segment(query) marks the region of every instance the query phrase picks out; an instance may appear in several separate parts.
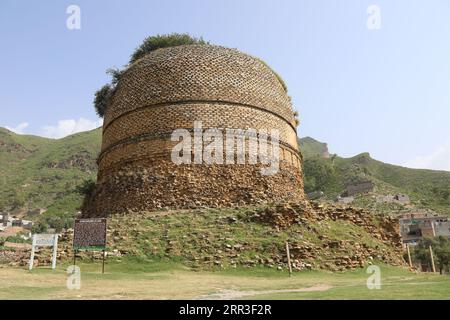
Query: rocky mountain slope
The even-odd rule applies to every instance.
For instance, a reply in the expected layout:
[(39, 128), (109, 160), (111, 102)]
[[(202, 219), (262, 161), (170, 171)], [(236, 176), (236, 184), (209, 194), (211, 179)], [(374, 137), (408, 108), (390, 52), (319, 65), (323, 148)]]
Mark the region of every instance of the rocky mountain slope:
[[(324, 144), (309, 138), (299, 139), (304, 158), (305, 192), (323, 191), (329, 199), (335, 198), (343, 192), (348, 185), (368, 181), (375, 183), (375, 189), (371, 196), (380, 195), (407, 194), (411, 199), (413, 204), (419, 207), (429, 208), (443, 214), (450, 214), (450, 172), (442, 171), (411, 169), (384, 163), (371, 158), (370, 153), (363, 153), (351, 158), (343, 158), (336, 155), (324, 156)], [(325, 154), (329, 154), (327, 149)]]

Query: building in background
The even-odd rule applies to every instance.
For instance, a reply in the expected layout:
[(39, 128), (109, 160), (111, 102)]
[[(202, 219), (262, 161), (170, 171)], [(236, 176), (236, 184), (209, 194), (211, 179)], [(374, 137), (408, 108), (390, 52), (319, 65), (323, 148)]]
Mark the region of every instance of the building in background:
[(410, 214), (409, 217), (403, 217), (399, 219), (401, 233), (402, 239), (404, 243), (409, 243), (413, 244), (425, 237), (435, 237), (439, 236), (450, 237), (450, 222), (447, 217), (443, 216), (433, 216), (425, 214)]

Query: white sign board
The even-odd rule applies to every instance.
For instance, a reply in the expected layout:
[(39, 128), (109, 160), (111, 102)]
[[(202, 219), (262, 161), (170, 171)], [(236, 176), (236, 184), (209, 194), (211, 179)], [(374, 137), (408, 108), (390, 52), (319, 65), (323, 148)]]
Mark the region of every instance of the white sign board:
[(35, 234), (33, 239), (34, 241), (35, 246), (52, 246), (54, 245), (54, 241), (55, 235), (53, 234)]
[(55, 269), (56, 267), (57, 246), (58, 240), (58, 234), (34, 234), (33, 236), (32, 247), (31, 255), (29, 265), (29, 270), (32, 270), (34, 260), (34, 256), (36, 247), (48, 246), (52, 246), (53, 248), (52, 261), (52, 269)]

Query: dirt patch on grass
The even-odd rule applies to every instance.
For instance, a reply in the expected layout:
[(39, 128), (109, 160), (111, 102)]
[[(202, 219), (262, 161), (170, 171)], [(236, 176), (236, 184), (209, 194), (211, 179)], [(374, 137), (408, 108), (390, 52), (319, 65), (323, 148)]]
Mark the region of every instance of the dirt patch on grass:
[(18, 234), (24, 231), (25, 231), (25, 229), (21, 227), (10, 227), (4, 230), (5, 231), (0, 232), (0, 237), (6, 237), (4, 238)]
[(286, 293), (317, 292), (321, 292), (326, 291), (332, 288), (332, 286), (323, 284), (319, 284), (314, 286), (306, 288), (292, 289), (268, 290), (254, 291), (223, 290), (219, 291), (219, 292), (207, 295), (200, 296), (195, 299), (202, 300), (229, 300), (238, 299), (250, 296), (254, 296), (271, 294)]

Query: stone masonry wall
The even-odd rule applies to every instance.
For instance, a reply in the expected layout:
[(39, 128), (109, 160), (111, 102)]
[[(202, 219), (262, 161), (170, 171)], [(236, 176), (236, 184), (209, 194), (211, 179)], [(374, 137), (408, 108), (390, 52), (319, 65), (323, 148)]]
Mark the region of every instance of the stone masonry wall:
[(216, 101), (229, 102), (258, 107), (280, 115), (290, 123), (294, 120), (290, 101), (280, 82), (272, 70), (259, 60), (236, 50), (217, 46), (203, 45), (191, 45), (189, 46), (180, 46), (156, 50), (134, 63), (122, 76), (116, 92), (105, 116), (105, 129), (115, 118), (139, 108), (164, 103), (184, 101)]
[(203, 127), (208, 128), (257, 129), (277, 128), (280, 133), (280, 140), (295, 148), (297, 147), (297, 137), (295, 129), (288, 123), (277, 115), (253, 108), (240, 105), (233, 105), (221, 103), (191, 103), (160, 105), (147, 108), (143, 108), (116, 119), (107, 126), (104, 130), (102, 148), (103, 151), (112, 145), (130, 137), (136, 137), (146, 134), (170, 133), (179, 128), (192, 128), (195, 121), (201, 120)]
[(304, 199), (301, 170), (282, 161), (279, 173), (272, 176), (262, 176), (260, 171), (261, 165), (230, 165), (176, 165), (169, 161), (153, 161), (146, 158), (138, 161), (113, 168), (98, 184), (93, 199), (89, 205), (90, 210), (84, 212), (85, 216), (104, 216), (115, 213), (149, 211), (162, 208), (171, 208), (222, 207), (290, 201), (300, 201)]
[[(304, 199), (301, 169), (301, 157), (298, 147), (294, 115), (290, 100), (274, 72), (258, 59), (231, 49), (207, 45), (195, 45), (159, 49), (147, 55), (130, 66), (121, 78), (111, 102), (106, 111), (103, 132), (102, 150), (98, 160), (99, 167), (98, 180), (94, 194), (85, 204), (83, 211), (85, 215), (97, 216), (128, 211), (152, 210), (163, 207), (178, 208), (201, 206), (229, 206), (278, 201), (295, 201)], [(210, 128), (227, 129), (278, 129), (280, 136), (280, 171), (272, 176), (263, 176), (260, 172), (261, 164), (238, 164), (207, 165), (203, 164), (179, 165), (172, 163), (170, 157), (173, 146), (178, 143), (169, 140), (174, 129), (186, 129), (192, 132), (195, 121), (201, 121), (204, 130)]]

